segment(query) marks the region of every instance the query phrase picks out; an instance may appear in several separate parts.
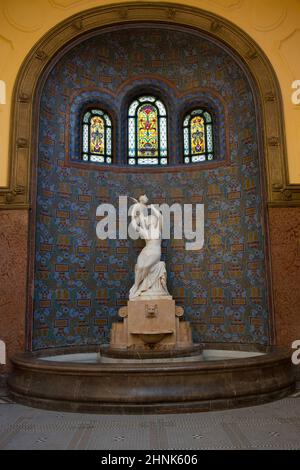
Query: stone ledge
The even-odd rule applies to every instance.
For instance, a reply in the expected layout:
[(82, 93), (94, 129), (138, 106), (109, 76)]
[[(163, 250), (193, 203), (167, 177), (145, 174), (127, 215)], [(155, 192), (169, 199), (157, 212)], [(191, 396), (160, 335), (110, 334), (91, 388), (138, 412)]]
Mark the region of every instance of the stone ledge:
[[(9, 378), (8, 383), (11, 397), (18, 402), (34, 407), (75, 412), (118, 413), (177, 413), (227, 409), (235, 407), (255, 405), (282, 398), (292, 393), (295, 389), (295, 378), (289, 350), (273, 347), (266, 347), (263, 355), (239, 359), (224, 359), (209, 361), (184, 362), (157, 364), (92, 363), (80, 364), (68, 362), (44, 361), (41, 357), (59, 355), (57, 350), (45, 350), (41, 353), (27, 353), (18, 355), (13, 358), (13, 371)], [(222, 344), (212, 343), (203, 345), (204, 348), (222, 349)], [(78, 348), (77, 352), (85, 352), (87, 348)], [(252, 344), (248, 351), (256, 349)], [(247, 351), (247, 345), (243, 345), (243, 349)], [(257, 349), (262, 353), (262, 346)]]

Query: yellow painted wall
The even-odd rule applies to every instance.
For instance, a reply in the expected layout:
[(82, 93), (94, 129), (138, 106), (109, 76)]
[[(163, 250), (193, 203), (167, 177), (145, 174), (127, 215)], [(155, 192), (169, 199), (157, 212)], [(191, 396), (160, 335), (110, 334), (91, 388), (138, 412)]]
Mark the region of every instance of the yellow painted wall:
[[(293, 81), (300, 80), (300, 0), (174, 0), (178, 3), (201, 8), (215, 13), (233, 22), (249, 34), (263, 49), (270, 60), (277, 74), (283, 95), (288, 152), (290, 183), (300, 183), (300, 105), (293, 104), (291, 99)], [(8, 164), (8, 144), (11, 100), (14, 82), (23, 60), (33, 46), (49, 29), (68, 17), (83, 10), (98, 6), (124, 2), (124, 0), (55, 0), (0, 0), (0, 79), (6, 82), (6, 104), (0, 104), (0, 186), (5, 186), (7, 182)]]

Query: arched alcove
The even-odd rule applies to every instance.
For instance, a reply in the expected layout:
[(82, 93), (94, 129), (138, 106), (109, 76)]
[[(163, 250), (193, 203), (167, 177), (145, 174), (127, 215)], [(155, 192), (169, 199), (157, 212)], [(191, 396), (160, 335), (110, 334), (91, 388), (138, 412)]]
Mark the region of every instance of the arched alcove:
[[(221, 43), (204, 34), (166, 24), (151, 23), (127, 25), (95, 31), (64, 51), (49, 69), (40, 90), (39, 118), (37, 144), (36, 176), (32, 188), (32, 200), (36, 202), (32, 238), (35, 238), (33, 276), (35, 286), (32, 308), (33, 320), (32, 337), (34, 349), (108, 342), (112, 322), (116, 320), (118, 309), (126, 303), (133, 276), (137, 246), (130, 240), (113, 240), (97, 241), (95, 231), (97, 206), (103, 202), (117, 203), (119, 195), (137, 196), (145, 191), (153, 202), (173, 204), (204, 203), (206, 212), (205, 245), (203, 250), (186, 252), (183, 240), (173, 240), (165, 242), (163, 254), (168, 266), (168, 286), (177, 303), (184, 306), (186, 318), (192, 323), (195, 341), (218, 342), (268, 343), (270, 339), (270, 303), (269, 298), (267, 248), (265, 241), (265, 219), (264, 168), (261, 152), (262, 131), (255, 85), (240, 59)], [(168, 121), (169, 165), (132, 168), (126, 164), (127, 111), (133, 96), (139, 96), (143, 89), (144, 94), (155, 93), (166, 105)], [(113, 117), (113, 128), (117, 130), (113, 148), (113, 164), (105, 166), (82, 160), (78, 136), (81, 132), (78, 126), (81, 110), (92, 103), (105, 108)], [(183, 165), (181, 113), (197, 102), (210, 107), (215, 117), (215, 159), (196, 165)], [(172, 73), (180, 65), (180, 74)]]
[[(30, 191), (30, 182), (36, 181), (38, 111), (41, 94), (49, 73), (62, 57), (89, 37), (95, 37), (106, 28), (131, 26), (137, 28), (142, 22), (172, 29), (190, 28), (190, 35), (201, 37), (205, 36), (209, 41), (217, 43), (219, 48), (223, 46), (239, 65), (247, 77), (255, 105), (257, 120), (257, 126), (260, 130), (257, 140), (261, 153), (260, 167), (266, 177), (266, 192), (262, 209), (262, 218), (266, 203), (279, 204), (289, 201), (297, 201), (298, 193), (291, 190), (287, 181), (286, 166), (285, 143), (281, 97), (275, 74), (266, 56), (248, 36), (232, 24), (212, 14), (199, 10), (176, 5), (154, 4), (136, 4), (123, 7), (115, 6), (95, 9), (80, 13), (58, 25), (43, 38), (30, 53), (23, 64), (15, 87), (13, 117), (11, 140), (11, 174), (9, 188), (1, 192), (2, 204), (12, 208), (35, 208), (35, 191)], [(270, 301), (266, 300), (269, 306), (265, 333), (262, 342), (273, 341), (272, 309)], [(28, 300), (28, 348), (31, 349), (32, 299)], [(113, 177), (114, 173), (128, 174), (128, 168), (105, 168), (106, 178)], [(182, 169), (174, 167), (163, 170), (161, 178), (166, 178), (169, 173), (175, 180)], [(268, 286), (268, 249), (264, 244), (265, 281)], [(33, 279), (33, 238), (31, 244), (29, 286)], [(192, 93), (200, 94), (201, 90), (193, 90), (191, 86), (188, 91), (193, 99)], [(183, 91), (177, 91), (176, 98), (177, 99), (184, 95)], [(196, 170), (184, 169), (194, 175)], [(158, 171), (151, 168), (151, 175)], [(271, 290), (269, 285), (269, 294), (271, 298)], [(266, 230), (264, 236), (269, 237)], [(202, 92), (207, 91), (202, 86)], [(236, 325), (238, 331), (238, 321)]]

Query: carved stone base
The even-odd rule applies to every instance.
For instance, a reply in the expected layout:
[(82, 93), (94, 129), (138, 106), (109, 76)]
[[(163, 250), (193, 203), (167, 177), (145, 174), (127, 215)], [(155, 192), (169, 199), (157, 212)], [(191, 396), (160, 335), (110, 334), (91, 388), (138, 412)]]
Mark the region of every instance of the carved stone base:
[(161, 297), (156, 299), (138, 300), (128, 301), (127, 307), (123, 307), (119, 309), (119, 316), (123, 318), (123, 322), (112, 324), (110, 346), (113, 349), (130, 349), (144, 351), (151, 350), (155, 351), (160, 350), (191, 347), (193, 343), (190, 326), (188, 322), (180, 320), (184, 312), (182, 307), (176, 306), (174, 300), (167, 295), (165, 299)]

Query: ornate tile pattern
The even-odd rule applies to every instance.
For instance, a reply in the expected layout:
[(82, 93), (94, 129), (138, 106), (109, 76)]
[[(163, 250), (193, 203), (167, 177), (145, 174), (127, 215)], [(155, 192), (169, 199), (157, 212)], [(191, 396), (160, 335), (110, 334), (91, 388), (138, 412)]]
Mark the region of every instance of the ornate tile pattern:
[[(262, 208), (262, 194), (258, 159), (256, 117), (252, 92), (244, 71), (229, 53), (211, 41), (180, 31), (164, 31), (146, 28), (112, 32), (85, 41), (72, 49), (53, 68), (45, 85), (41, 102), (38, 169), (33, 348), (37, 349), (68, 345), (107, 342), (111, 323), (117, 320), (117, 309), (126, 303), (133, 278), (134, 263), (142, 244), (128, 240), (99, 241), (96, 237), (96, 207), (103, 202), (117, 203), (119, 195), (137, 196), (145, 191), (153, 202), (205, 203), (205, 245), (201, 251), (186, 251), (181, 240), (164, 241), (163, 256), (167, 263), (169, 273), (168, 286), (178, 304), (184, 305), (186, 318), (191, 321), (196, 341), (254, 342), (264, 344), (268, 342), (268, 301)], [(178, 111), (196, 100), (205, 100), (213, 107), (216, 117), (218, 159), (223, 160), (225, 154), (224, 105), (227, 109), (230, 163), (214, 168), (202, 166), (195, 172), (165, 173), (147, 174), (112, 173), (86, 166), (65, 166), (68, 151), (71, 160), (78, 158), (78, 140), (79, 110), (91, 100), (102, 98), (106, 105), (122, 118), (121, 105), (137, 83), (129, 81), (138, 77), (138, 84), (149, 84), (149, 78), (141, 79), (144, 74), (156, 74), (151, 84), (157, 86), (161, 81), (161, 89)], [(171, 152), (176, 162), (181, 154), (178, 138), (179, 118), (173, 115), (170, 122), (171, 136)], [(122, 125), (117, 128), (117, 153), (120, 162), (125, 161), (124, 148), (126, 121), (121, 119)], [(195, 86), (212, 91), (195, 96)], [(122, 84), (126, 84), (115, 99), (111, 97)], [(186, 93), (185, 100), (174, 92)], [(176, 88), (167, 85), (171, 80)]]

